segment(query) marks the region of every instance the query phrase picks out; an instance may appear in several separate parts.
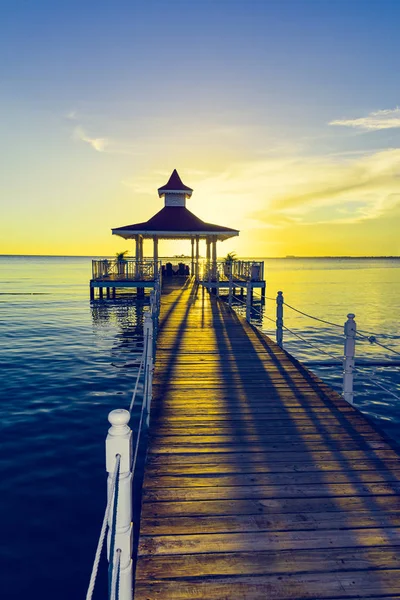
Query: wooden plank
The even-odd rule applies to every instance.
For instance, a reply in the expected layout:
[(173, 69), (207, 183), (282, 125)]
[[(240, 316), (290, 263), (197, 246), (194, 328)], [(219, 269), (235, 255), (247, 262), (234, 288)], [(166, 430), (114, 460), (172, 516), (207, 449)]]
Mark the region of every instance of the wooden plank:
[(400, 527), (386, 528), (344, 529), (339, 531), (333, 530), (269, 531), (264, 529), (261, 535), (254, 535), (254, 532), (202, 534), (166, 535), (141, 536), (139, 547), (139, 555), (178, 554), (197, 554), (223, 552), (251, 552), (314, 549), (361, 547), (369, 546), (374, 547), (391, 545), (400, 546)]
[(143, 518), (159, 518), (169, 516), (244, 515), (301, 513), (332, 512), (346, 511), (347, 512), (367, 510), (372, 512), (381, 511), (397, 511), (400, 506), (400, 498), (394, 494), (390, 496), (373, 496), (341, 497), (335, 496), (295, 498), (246, 498), (234, 500), (230, 499), (181, 501), (147, 502), (143, 507)]
[(382, 450), (391, 447), (387, 442), (347, 439), (349, 440), (335, 439), (329, 443), (322, 440), (295, 443), (283, 442), (258, 443), (255, 441), (246, 443), (244, 439), (241, 444), (232, 442), (233, 443), (222, 445), (217, 443), (199, 444), (191, 444), (189, 440), (187, 444), (166, 444), (156, 443), (153, 439), (149, 449), (149, 453), (171, 454), (178, 453), (224, 453), (231, 452), (235, 453), (240, 452), (252, 453), (257, 452), (269, 452), (273, 453), (292, 452), (303, 453), (310, 457), (314, 452), (318, 452), (326, 450), (338, 451), (366, 449), (378, 449)]
[[(241, 462), (232, 458), (232, 455), (226, 455), (232, 459), (228, 462), (225, 455), (223, 461), (219, 462), (217, 460), (207, 463), (196, 462), (197, 456), (192, 459), (194, 463), (184, 463), (180, 461), (161, 464), (151, 460), (147, 461), (146, 472), (150, 477), (177, 475), (182, 476), (198, 475), (202, 476), (209, 475), (237, 474), (282, 473), (319, 473), (321, 477), (323, 472), (337, 471), (344, 468), (348, 469), (350, 473), (375, 470), (379, 472), (381, 465), (378, 461), (358, 460), (347, 459), (340, 457), (336, 460), (330, 460), (329, 455), (326, 461), (320, 460), (301, 462), (300, 457), (294, 456), (293, 461), (285, 460), (285, 456), (279, 456), (280, 460), (269, 462), (267, 456), (264, 452), (261, 456), (255, 455), (256, 460)], [(395, 471), (399, 469), (399, 459), (390, 460), (385, 459), (384, 468)], [(149, 458), (158, 458), (158, 454)]]
[(174, 517), (170, 516), (156, 519), (143, 518), (141, 524), (142, 535), (149, 536), (153, 535), (158, 536), (162, 535), (222, 533), (273, 531), (345, 529), (353, 528), (400, 527), (400, 505), (398, 510), (394, 510), (389, 514), (384, 514), (366, 509), (358, 512), (353, 511), (351, 515), (346, 510), (328, 513), (319, 513), (271, 514), (216, 516), (211, 515), (190, 517), (180, 516)]
[(377, 569), (400, 569), (400, 555), (398, 546), (387, 546), (378, 548), (370, 547), (334, 549), (316, 549), (297, 551), (282, 551), (278, 553), (271, 551), (260, 552), (210, 553), (191, 555), (174, 555), (140, 556), (138, 560), (137, 579), (171, 579), (171, 572), (176, 579), (187, 577), (198, 578), (207, 578), (215, 576), (250, 575), (263, 575), (305, 573), (310, 572), (314, 573), (323, 572), (334, 573), (345, 569), (349, 571), (354, 570), (359, 571)]
[(279, 470), (286, 464), (287, 468), (312, 461), (315, 465), (320, 461), (326, 463), (333, 461), (346, 464), (351, 460), (359, 462), (368, 459), (372, 460), (376, 459), (378, 468), (382, 468), (390, 461), (400, 462), (397, 454), (389, 446), (384, 449), (373, 450), (369, 448), (362, 450), (343, 450), (337, 451), (324, 448), (320, 451), (313, 451), (311, 455), (307, 452), (301, 453), (287, 451), (283, 453), (273, 453), (264, 451), (251, 453), (251, 456), (240, 451), (214, 454), (199, 453), (187, 454), (148, 454), (146, 465), (158, 465), (162, 467), (166, 465), (213, 465), (217, 464), (226, 465), (234, 464), (251, 466), (261, 463), (266, 466), (270, 465)]
[(268, 599), (279, 600), (309, 600), (363, 598), (386, 599), (400, 594), (400, 569), (382, 570), (343, 571), (332, 573), (260, 576), (256, 577), (252, 576), (217, 578), (205, 578), (201, 580), (181, 579), (166, 581), (159, 580), (147, 581), (137, 580), (135, 590), (135, 600), (158, 600), (162, 598), (170, 600), (235, 600), (239, 599), (252, 600), (264, 600)]
[(143, 491), (143, 502), (150, 502), (209, 500), (221, 499), (225, 500), (258, 498), (259, 499), (277, 498), (332, 497), (343, 497), (387, 495), (398, 495), (400, 491), (400, 482), (384, 483), (368, 483), (364, 482), (345, 484), (332, 484), (327, 481), (325, 485), (321, 482), (317, 484), (291, 485), (262, 485), (228, 486), (220, 487), (212, 486), (206, 487), (153, 489), (149, 486)]
[(302, 472), (250, 474), (235, 474), (237, 473), (207, 475), (200, 473), (194, 476), (184, 475), (153, 475), (146, 489), (151, 490), (170, 488), (184, 488), (213, 487), (217, 488), (222, 487), (271, 486), (315, 484), (321, 486), (344, 483), (375, 483), (400, 482), (400, 470), (392, 471), (381, 471), (374, 469), (369, 471), (332, 471), (322, 474), (318, 472)]

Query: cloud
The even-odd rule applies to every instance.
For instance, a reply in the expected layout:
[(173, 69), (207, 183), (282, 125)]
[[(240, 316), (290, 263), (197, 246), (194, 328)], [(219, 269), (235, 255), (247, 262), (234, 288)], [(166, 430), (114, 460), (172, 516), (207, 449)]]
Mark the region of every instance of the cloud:
[(365, 117), (361, 117), (353, 119), (332, 120), (328, 125), (351, 127), (361, 129), (368, 131), (380, 130), (394, 128), (400, 128), (400, 107), (396, 107), (395, 109), (379, 110), (371, 113)]
[(74, 130), (73, 135), (73, 139), (87, 143), (94, 149), (99, 152), (104, 152), (106, 148), (109, 144), (109, 140), (106, 138), (93, 138), (89, 136), (86, 132), (81, 126), (77, 126)]
[(76, 111), (74, 110), (72, 110), (65, 114), (65, 118), (68, 120), (73, 120), (71, 121), (77, 120), (78, 116)]
[(316, 156), (271, 158), (232, 165), (229, 169), (222, 173), (190, 183), (195, 191), (194, 199), (201, 208), (203, 218), (212, 221), (218, 211), (220, 219), (232, 213), (242, 228), (282, 228), (291, 224), (344, 223), (357, 223), (390, 215), (399, 203), (400, 195), (400, 149), (396, 148), (357, 156)]

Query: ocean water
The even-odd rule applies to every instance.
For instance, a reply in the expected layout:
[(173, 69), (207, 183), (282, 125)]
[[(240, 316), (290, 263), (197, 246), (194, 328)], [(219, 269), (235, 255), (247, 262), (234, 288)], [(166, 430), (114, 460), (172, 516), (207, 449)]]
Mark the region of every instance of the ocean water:
[[(104, 469), (104, 442), (108, 429), (107, 415), (110, 410), (129, 406), (142, 347), (143, 304), (123, 298), (89, 304), (90, 258), (66, 257), (0, 257), (0, 353), (1, 383), (0, 421), (1, 431), (0, 475), (1, 553), (0, 597), (11, 600), (39, 593), (42, 600), (81, 598), (85, 596), (106, 501), (106, 477)], [(399, 311), (400, 307), (400, 260), (266, 259), (267, 296), (273, 297), (282, 289), (287, 303), (300, 310), (341, 325), (349, 312), (355, 312), (359, 329), (377, 334), (381, 342), (400, 351)], [(396, 439), (400, 439), (400, 407), (397, 399), (374, 386), (373, 377), (400, 396), (400, 356), (361, 340), (357, 345), (357, 357), (381, 362), (398, 361), (389, 365), (358, 368), (356, 384), (356, 404)], [(332, 327), (305, 317), (284, 306), (284, 324), (306, 342), (285, 331), (284, 340), (286, 349), (312, 366), (316, 372), (339, 390), (341, 381), (341, 366), (331, 364), (342, 356), (343, 338), (340, 327)], [(275, 302), (267, 299), (262, 328), (272, 336)], [(103, 562), (95, 598), (104, 598), (106, 571)]]

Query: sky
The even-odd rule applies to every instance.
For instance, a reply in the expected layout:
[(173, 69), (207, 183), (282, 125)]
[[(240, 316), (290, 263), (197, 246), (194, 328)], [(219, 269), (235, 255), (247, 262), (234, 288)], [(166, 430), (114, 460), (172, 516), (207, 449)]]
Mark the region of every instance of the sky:
[[(220, 244), (219, 255), (235, 250), (239, 256), (400, 255), (400, 2), (394, 0), (63, 0), (0, 0), (0, 254), (111, 255), (126, 249), (133, 252), (133, 243), (111, 235), (111, 228), (146, 220), (164, 206), (156, 192), (176, 167), (184, 183), (195, 190), (186, 206), (205, 221), (240, 229), (240, 237)], [(190, 244), (164, 242), (159, 251), (163, 255), (190, 251)]]

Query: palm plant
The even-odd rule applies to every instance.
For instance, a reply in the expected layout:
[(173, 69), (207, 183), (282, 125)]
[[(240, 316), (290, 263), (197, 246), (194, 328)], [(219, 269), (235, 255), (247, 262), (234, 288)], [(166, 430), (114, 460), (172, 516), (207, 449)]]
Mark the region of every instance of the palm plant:
[(126, 257), (129, 251), (128, 250), (124, 250), (126, 251), (118, 252), (116, 254), (116, 259), (118, 262), (123, 261)]
[(125, 265), (126, 263), (125, 259), (128, 253), (128, 250), (124, 250), (126, 251), (118, 252), (116, 254), (116, 260), (118, 267), (118, 274), (120, 275), (124, 275)]
[(235, 251), (231, 251), (233, 252), (229, 252), (226, 256), (224, 260), (226, 262), (224, 263), (229, 263), (235, 260), (237, 255)]

